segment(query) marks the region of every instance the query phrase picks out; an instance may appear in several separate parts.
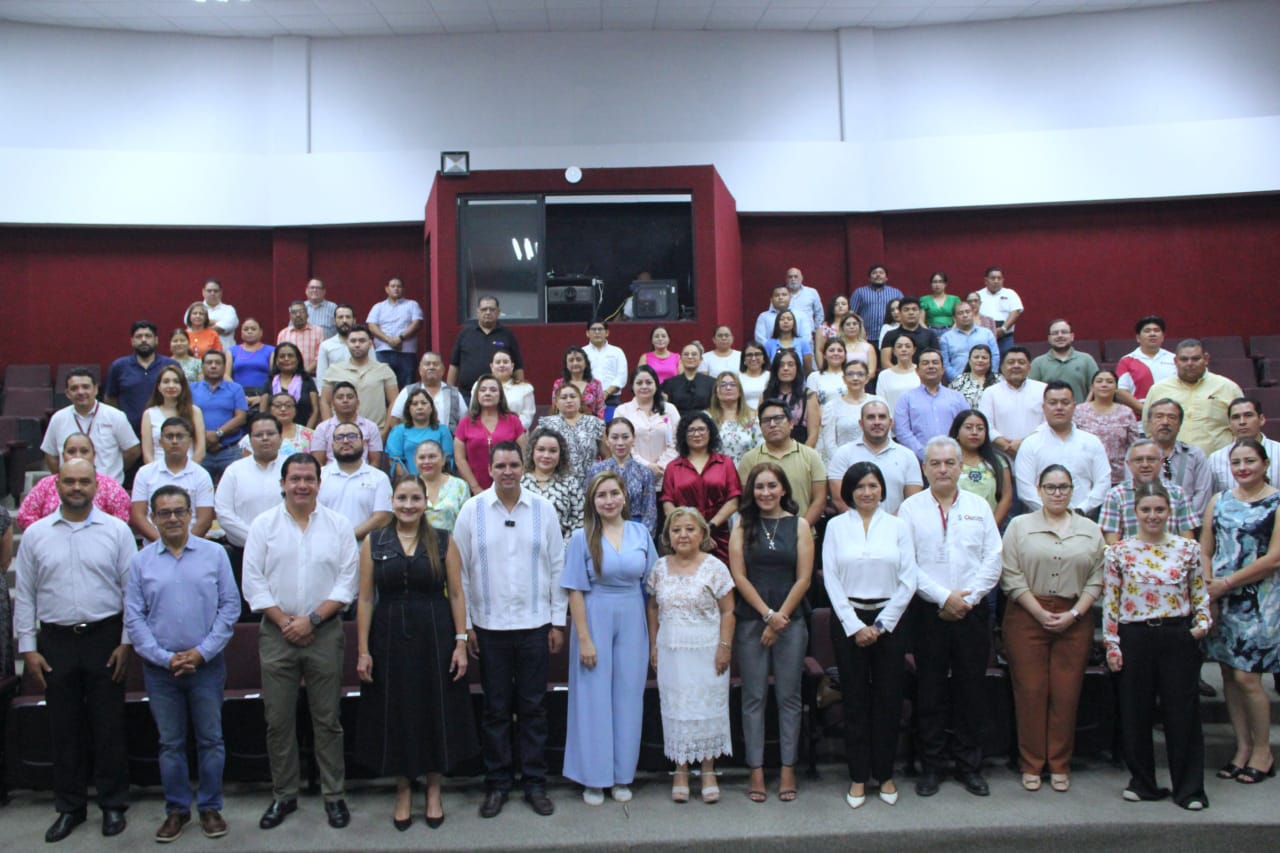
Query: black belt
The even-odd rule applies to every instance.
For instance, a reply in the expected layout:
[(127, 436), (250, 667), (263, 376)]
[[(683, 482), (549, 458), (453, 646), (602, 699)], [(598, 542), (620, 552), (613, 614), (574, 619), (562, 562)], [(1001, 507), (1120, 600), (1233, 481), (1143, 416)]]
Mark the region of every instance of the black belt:
[(1134, 624), (1149, 627), (1173, 627), (1178, 628), (1190, 626), (1193, 617), (1187, 616), (1179, 616), (1177, 617), (1164, 617), (1138, 621), (1130, 624)]
[(70, 625), (63, 625), (52, 623), (41, 623), (41, 631), (47, 630), (53, 633), (57, 633), (77, 635), (82, 635), (112, 623), (119, 625), (122, 619), (122, 614), (117, 614), (105, 619), (93, 622), (83, 622)]
[(883, 607), (890, 599), (886, 598), (878, 599), (860, 599), (851, 597), (849, 600), (857, 609), (875, 609)]

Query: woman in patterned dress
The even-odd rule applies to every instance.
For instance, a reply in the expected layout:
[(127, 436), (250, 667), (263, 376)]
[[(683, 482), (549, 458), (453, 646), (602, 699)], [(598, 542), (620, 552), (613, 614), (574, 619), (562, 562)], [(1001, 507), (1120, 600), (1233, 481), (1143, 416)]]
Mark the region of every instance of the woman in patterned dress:
[(551, 399), (553, 408), (560, 388), (565, 384), (573, 384), (581, 391), (583, 411), (602, 419), (605, 413), (605, 399), (604, 390), (599, 380), (593, 378), (588, 357), (583, 347), (574, 345), (567, 348), (563, 357), (562, 375), (552, 384)]
[(986, 344), (976, 344), (970, 349), (964, 370), (950, 382), (949, 387), (961, 393), (972, 407), (976, 408), (986, 387), (995, 384), (998, 378), (992, 368), (992, 352)]
[(731, 458), (736, 466), (745, 453), (762, 442), (763, 438), (755, 411), (746, 402), (738, 372), (725, 371), (717, 376), (712, 400), (707, 410), (719, 430), (722, 452)]
[(418, 443), (415, 453), (415, 464), (426, 493), (426, 515), (433, 528), (451, 533), (459, 511), (471, 493), (465, 481), (448, 473), (446, 455), (441, 444), (431, 438)]
[[(583, 488), (572, 469), (570, 453), (564, 437), (551, 427), (540, 425), (531, 434), (526, 454), (525, 471), (521, 478), (521, 487), (526, 488), (550, 501), (556, 509), (562, 535), (566, 543), (574, 531), (583, 526)], [(575, 390), (569, 385), (561, 391)]]
[(1275, 763), (1270, 744), (1270, 701), (1262, 685), (1262, 674), (1280, 672), (1280, 581), (1275, 574), (1280, 562), (1280, 524), (1276, 507), (1280, 506), (1280, 491), (1267, 480), (1268, 456), (1262, 444), (1250, 438), (1236, 442), (1227, 456), (1236, 486), (1209, 499), (1201, 541), (1210, 597), (1218, 606), (1217, 625), (1205, 644), (1206, 656), (1220, 663), (1226, 699), (1237, 747), (1231, 761), (1217, 772), (1218, 777), (1248, 784), (1258, 783), (1275, 774)]
[(1075, 426), (1096, 436), (1102, 442), (1110, 464), (1112, 485), (1117, 485), (1125, 479), (1127, 450), (1140, 433), (1139, 425), (1132, 409), (1115, 401), (1118, 384), (1116, 374), (1107, 368), (1096, 373), (1091, 383), (1089, 399), (1076, 407), (1073, 421)]
[(635, 430), (631, 421), (624, 417), (615, 416), (608, 425), (605, 439), (609, 454), (607, 458), (594, 464), (590, 469), (588, 480), (605, 470), (617, 472), (622, 478), (627, 492), (632, 520), (644, 525), (651, 535), (656, 534), (657, 526), (656, 481), (649, 467), (632, 456), (632, 450), (635, 440)]
[(570, 471), (576, 479), (580, 490), (585, 487), (590, 469), (599, 458), (601, 442), (604, 436), (605, 426), (602, 419), (584, 411), (582, 395), (574, 384), (564, 384), (557, 393), (556, 402), (557, 413), (543, 418), (539, 422), (539, 427), (546, 427), (559, 433), (564, 439), (568, 449)]

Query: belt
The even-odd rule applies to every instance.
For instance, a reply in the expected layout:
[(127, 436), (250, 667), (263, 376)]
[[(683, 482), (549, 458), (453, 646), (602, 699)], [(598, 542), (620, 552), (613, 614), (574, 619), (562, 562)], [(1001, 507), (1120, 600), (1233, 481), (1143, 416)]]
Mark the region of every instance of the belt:
[(1139, 621), (1136, 624), (1152, 627), (1187, 627), (1191, 622), (1191, 616), (1179, 616), (1177, 617), (1165, 617)]
[(852, 597), (848, 599), (856, 608), (863, 609), (875, 609), (884, 606), (889, 600), (888, 598), (874, 599), (861, 599)]
[(70, 625), (63, 625), (52, 623), (41, 623), (41, 631), (47, 630), (54, 633), (61, 633), (77, 635), (82, 635), (111, 623), (119, 624), (122, 618), (122, 614), (117, 614), (105, 619), (93, 622), (83, 622)]

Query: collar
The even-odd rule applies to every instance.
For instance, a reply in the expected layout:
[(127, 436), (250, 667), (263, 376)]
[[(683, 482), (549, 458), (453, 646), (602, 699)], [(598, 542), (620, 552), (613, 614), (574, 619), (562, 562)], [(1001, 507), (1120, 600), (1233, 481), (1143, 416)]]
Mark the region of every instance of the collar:
[[(484, 497), (488, 506), (493, 507), (497, 506), (502, 507), (505, 511), (505, 506), (496, 491), (496, 486), (491, 486), (479, 497)], [(531, 495), (529, 490), (521, 487), (516, 503), (517, 506), (527, 506), (531, 505)]]
[(789, 442), (787, 449), (779, 455), (776, 454), (771, 450), (766, 442), (761, 445), (762, 452), (767, 455), (776, 458), (781, 458), (794, 453), (798, 452), (799, 442), (792, 437)]
[(91, 504), (90, 510), (88, 516), (82, 521), (72, 521), (65, 518), (61, 511), (61, 506), (54, 516), (55, 519), (54, 524), (63, 524), (75, 530), (94, 524), (99, 524), (103, 523), (101, 512), (95, 504)]
[[(146, 547), (153, 548), (158, 555), (168, 554), (172, 557), (172, 553), (162, 538), (148, 543)], [(182, 549), (183, 553), (196, 550), (192, 541), (192, 537), (189, 533), (183, 544)]]
[[(1056, 533), (1058, 532), (1047, 524), (1042, 511), (1038, 510), (1032, 513), (1028, 513), (1029, 519), (1027, 532)], [(1070, 529), (1067, 536), (1081, 535), (1086, 531), (1081, 529), (1086, 519), (1073, 512), (1068, 512), (1070, 524)]]

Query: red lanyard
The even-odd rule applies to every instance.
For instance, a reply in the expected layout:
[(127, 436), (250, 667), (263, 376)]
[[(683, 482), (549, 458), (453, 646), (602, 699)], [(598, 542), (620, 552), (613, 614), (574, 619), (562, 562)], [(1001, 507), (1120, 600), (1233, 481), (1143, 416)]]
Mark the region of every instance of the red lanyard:
[(949, 522), (948, 513), (944, 511), (940, 503), (938, 505), (938, 509), (942, 525), (943, 535), (944, 540), (946, 539), (948, 531), (948, 524)]

